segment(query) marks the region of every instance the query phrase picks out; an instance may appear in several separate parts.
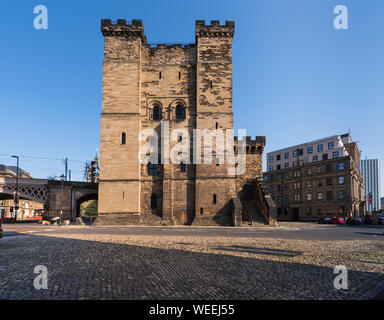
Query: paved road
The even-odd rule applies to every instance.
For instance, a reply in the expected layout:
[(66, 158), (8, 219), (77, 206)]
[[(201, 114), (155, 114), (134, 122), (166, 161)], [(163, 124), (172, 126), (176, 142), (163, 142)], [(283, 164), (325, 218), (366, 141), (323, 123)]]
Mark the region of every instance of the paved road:
[(322, 225), (303, 223), (304, 224), (294, 223), (290, 224), (286, 223), (279, 227), (275, 228), (263, 227), (258, 228), (206, 227), (152, 227), (130, 226), (48, 226), (37, 224), (23, 224), (4, 224), (3, 228), (5, 232), (4, 236), (14, 235), (14, 232), (39, 233), (45, 233), (54, 232), (60, 234), (100, 234), (123, 235), (171, 236), (198, 236), (221, 237), (277, 238), (286, 239), (309, 240), (374, 240), (384, 239), (384, 226), (348, 226)]
[[(0, 299), (300, 299), (374, 299), (384, 287), (384, 238), (380, 227), (344, 227), (309, 224), (285, 224), (278, 228), (237, 228), (145, 227), (45, 226), (33, 224), (4, 225), (5, 237), (0, 240)], [(348, 269), (348, 290), (335, 290), (334, 285), (334, 267), (338, 265), (345, 265)], [(36, 290), (33, 285), (36, 275), (33, 271), (37, 265), (44, 265), (48, 271), (48, 290)]]

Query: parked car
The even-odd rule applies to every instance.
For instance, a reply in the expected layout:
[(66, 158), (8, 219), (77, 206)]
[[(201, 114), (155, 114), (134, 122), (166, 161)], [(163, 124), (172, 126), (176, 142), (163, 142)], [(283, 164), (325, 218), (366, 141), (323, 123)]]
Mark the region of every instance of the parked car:
[(361, 218), (352, 218), (349, 223), (355, 225), (359, 225), (363, 224), (363, 219)]
[(0, 218), (0, 240), (3, 236), (2, 224), (2, 220), (4, 219)]
[(343, 218), (341, 217), (334, 217), (330, 219), (329, 224), (345, 224), (345, 222)]
[(384, 225), (384, 215), (378, 215), (377, 220), (377, 224), (380, 225)]
[(330, 218), (319, 218), (318, 221), (319, 224), (329, 224), (329, 221), (332, 219)]

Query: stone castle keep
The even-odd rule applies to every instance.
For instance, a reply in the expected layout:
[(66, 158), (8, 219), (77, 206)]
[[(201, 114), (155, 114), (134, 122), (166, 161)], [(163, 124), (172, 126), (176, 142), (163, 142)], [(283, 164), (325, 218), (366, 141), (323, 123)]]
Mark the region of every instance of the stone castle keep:
[[(216, 164), (215, 155), (212, 164), (172, 164), (141, 164), (138, 157), (142, 143), (137, 139), (143, 129), (153, 128), (161, 137), (161, 121), (169, 121), (169, 130), (186, 129), (192, 138), (194, 129), (228, 130), (233, 128), (232, 95), (232, 41), (234, 34), (234, 21), (227, 21), (222, 26), (217, 20), (208, 25), (203, 21), (196, 21), (195, 43), (187, 45), (176, 44), (151, 46), (147, 41), (141, 20), (134, 20), (128, 25), (125, 20), (117, 20), (117, 24), (112, 24), (111, 19), (101, 20), (101, 30), (104, 37), (104, 52), (100, 152), (99, 210), (98, 223), (109, 223), (157, 225), (163, 224), (212, 225), (239, 225), (257, 212), (268, 225), (271, 221), (273, 203), (263, 193), (257, 181), (262, 175), (262, 157), (266, 137), (247, 138), (247, 163), (245, 175), (229, 176), (227, 172), (228, 163)], [(170, 148), (178, 142), (170, 141)]]

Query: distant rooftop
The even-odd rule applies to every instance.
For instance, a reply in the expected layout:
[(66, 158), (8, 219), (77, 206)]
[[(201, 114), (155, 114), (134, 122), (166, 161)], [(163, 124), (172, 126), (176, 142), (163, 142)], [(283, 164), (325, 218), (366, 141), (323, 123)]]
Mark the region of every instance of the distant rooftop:
[[(5, 172), (5, 173), (9, 173), (16, 176), (17, 172), (17, 167), (15, 166), (9, 166), (2, 164), (0, 164), (0, 173)], [(25, 175), (30, 176), (30, 174), (22, 169), (20, 167), (19, 170), (19, 176), (20, 178), (22, 174)]]

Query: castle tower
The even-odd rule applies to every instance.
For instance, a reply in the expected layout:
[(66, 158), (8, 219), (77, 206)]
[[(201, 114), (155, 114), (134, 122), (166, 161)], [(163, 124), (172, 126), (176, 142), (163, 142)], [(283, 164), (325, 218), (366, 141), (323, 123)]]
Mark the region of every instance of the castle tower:
[(101, 22), (101, 30), (104, 37), (104, 49), (101, 122), (100, 156), (99, 211), (99, 217), (106, 222), (114, 222), (119, 219), (135, 221), (139, 214), (140, 208), (139, 161), (138, 163), (139, 143), (137, 138), (141, 129), (140, 116), (140, 69), (141, 45), (145, 42), (143, 26), (140, 20), (133, 20), (131, 24), (126, 24), (126, 20), (119, 20), (115, 26), (108, 19)]
[[(220, 25), (218, 21), (211, 21), (211, 25), (205, 25), (205, 21), (196, 21), (197, 69), (196, 92), (196, 129), (222, 130), (226, 134), (226, 129), (233, 129), (232, 96), (232, 41), (234, 33), (234, 21), (226, 21), (224, 25)], [(228, 215), (231, 209), (230, 200), (235, 196), (235, 177), (228, 176), (226, 158), (224, 164), (216, 163), (220, 161), (213, 154), (213, 164), (196, 164), (196, 171), (195, 218), (194, 222), (199, 224), (205, 221), (211, 221), (214, 215), (219, 220), (221, 215)], [(216, 150), (216, 142), (213, 138), (213, 150)], [(204, 152), (204, 145), (202, 141), (202, 155)]]
[[(196, 21), (196, 43), (187, 45), (176, 44), (170, 45), (161, 44), (152, 45), (147, 42), (141, 20), (133, 20), (131, 24), (123, 20), (117, 20), (117, 24), (112, 24), (111, 20), (102, 20), (101, 29), (104, 39), (103, 86), (100, 148), (99, 223), (176, 224), (232, 224), (232, 199), (237, 196), (236, 177), (228, 175), (228, 164), (224, 154), (224, 162), (218, 163), (219, 156), (214, 153), (212, 157), (213, 162), (197, 164), (193, 162), (193, 129), (226, 131), (233, 128), (232, 97), (232, 41), (234, 33), (234, 22), (226, 21), (224, 25), (212, 20), (210, 25), (205, 25), (204, 21)], [(146, 142), (138, 140), (139, 133), (149, 129), (156, 133), (159, 154), (167, 156), (181, 140), (190, 146), (190, 160), (185, 163), (162, 162), (156, 163), (141, 163), (139, 159)], [(161, 139), (169, 140), (169, 151), (161, 146)], [(207, 147), (202, 138), (200, 151), (203, 160), (204, 151)], [(188, 133), (186, 137), (174, 136), (181, 130)], [(213, 138), (212, 148), (216, 152), (216, 142)], [(261, 175), (261, 165), (256, 170)]]

